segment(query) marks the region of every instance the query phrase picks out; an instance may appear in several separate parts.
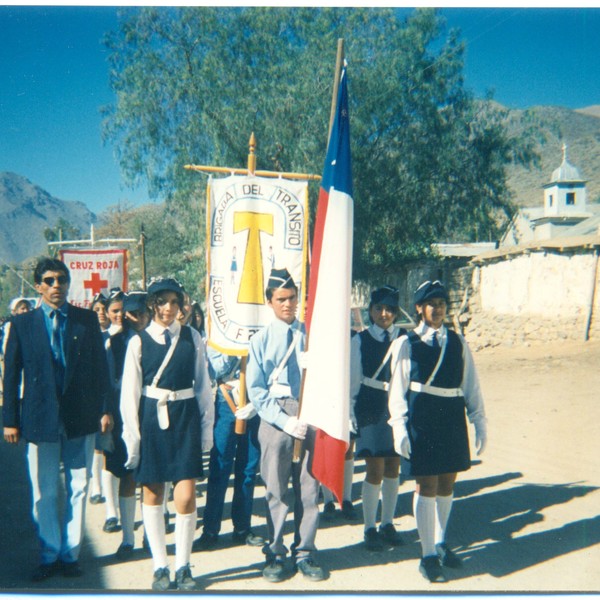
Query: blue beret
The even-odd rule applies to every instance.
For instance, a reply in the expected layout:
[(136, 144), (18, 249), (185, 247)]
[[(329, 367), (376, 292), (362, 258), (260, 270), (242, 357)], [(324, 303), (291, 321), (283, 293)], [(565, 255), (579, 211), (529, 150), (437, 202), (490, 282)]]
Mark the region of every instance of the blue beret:
[(126, 312), (140, 311), (145, 309), (146, 305), (147, 293), (142, 291), (132, 291), (127, 294), (123, 302), (123, 310)]
[(448, 294), (443, 284), (438, 280), (432, 282), (428, 280), (422, 283), (417, 289), (414, 294), (414, 304), (421, 304), (429, 299), (436, 298), (442, 298), (448, 302)]
[(383, 304), (395, 308), (399, 307), (399, 289), (386, 285), (371, 292), (371, 305), (376, 304)]
[(180, 294), (184, 294), (185, 291), (182, 285), (176, 280), (172, 278), (158, 278), (153, 280), (152, 280), (147, 290), (148, 294), (156, 294), (163, 291), (171, 291)]

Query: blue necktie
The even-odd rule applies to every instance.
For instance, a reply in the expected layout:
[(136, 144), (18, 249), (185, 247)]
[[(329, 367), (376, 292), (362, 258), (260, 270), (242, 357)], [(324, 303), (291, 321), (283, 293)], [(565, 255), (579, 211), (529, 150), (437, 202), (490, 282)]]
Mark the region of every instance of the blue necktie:
[(62, 389), (64, 381), (65, 362), (62, 347), (62, 342), (61, 319), (63, 318), (59, 310), (55, 310), (50, 313), (52, 320), (52, 330), (51, 345), (55, 367), (55, 376), (56, 384), (59, 389)]
[(170, 334), (168, 329), (165, 329), (163, 333), (165, 340), (165, 346), (168, 352), (168, 350), (171, 344), (171, 339)]
[[(287, 371), (288, 383), (292, 391), (292, 396), (298, 399), (300, 387), (300, 372), (296, 356), (296, 352), (297, 344), (296, 346), (289, 356), (287, 363)], [(288, 340), (288, 349), (294, 341), (294, 331), (289, 327), (287, 336)]]
[(390, 335), (388, 331), (386, 330), (384, 330), (383, 335), (383, 342), (387, 344), (390, 342)]
[(435, 349), (439, 349), (440, 347), (439, 342), (437, 336), (437, 332), (434, 332), (433, 337), (432, 343), (432, 347)]

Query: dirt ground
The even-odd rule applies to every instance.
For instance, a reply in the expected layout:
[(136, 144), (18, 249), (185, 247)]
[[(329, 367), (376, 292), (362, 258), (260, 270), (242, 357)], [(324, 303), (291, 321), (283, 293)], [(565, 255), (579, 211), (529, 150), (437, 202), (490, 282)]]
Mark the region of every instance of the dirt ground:
[[(297, 573), (279, 584), (267, 584), (259, 574), (264, 561), (260, 549), (230, 546), (231, 521), (225, 519), (218, 547), (212, 551), (192, 554), (192, 569), (202, 593), (290, 593), (373, 592), (403, 593), (558, 592), (567, 593), (600, 592), (600, 341), (485, 350), (475, 354), (488, 414), (489, 443), (483, 457), (474, 457), (472, 469), (460, 476), (447, 539), (464, 559), (464, 569), (447, 572), (449, 582), (432, 586), (418, 574), (419, 543), (411, 508), (414, 481), (401, 485), (395, 523), (406, 539), (406, 545), (383, 553), (367, 553), (362, 546), (362, 521), (349, 524), (340, 517), (332, 522), (322, 521), (317, 538), (320, 563), (331, 572), (327, 582), (310, 583)], [(120, 542), (120, 533), (103, 534), (104, 505), (88, 505), (86, 539), (80, 560), (86, 574), (75, 581), (57, 577), (40, 584), (28, 583), (31, 572), (37, 563), (37, 547), (30, 515), (30, 499), (22, 446), (14, 448), (0, 443), (0, 503), (4, 507), (0, 528), (0, 594), (27, 593), (146, 591), (150, 587), (152, 568), (150, 556), (141, 548), (142, 527), (136, 531), (137, 548), (131, 561), (120, 564), (113, 555)], [(264, 488), (256, 487), (254, 530), (265, 534)], [(361, 511), (360, 493), (365, 463), (356, 461), (353, 492), (356, 508)], [(205, 497), (205, 481), (198, 484), (199, 528)], [(175, 542), (171, 532), (167, 542)]]

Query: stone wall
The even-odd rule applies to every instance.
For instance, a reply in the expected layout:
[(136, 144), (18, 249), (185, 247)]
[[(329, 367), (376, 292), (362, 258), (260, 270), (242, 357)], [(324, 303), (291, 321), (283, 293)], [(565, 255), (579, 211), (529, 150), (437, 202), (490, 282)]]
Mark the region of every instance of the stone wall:
[[(600, 338), (600, 283), (598, 279), (597, 257), (593, 249), (582, 248), (577, 251), (565, 252), (555, 252), (543, 251), (519, 254), (508, 258), (483, 263), (463, 269), (463, 281), (470, 274), (468, 310), (459, 317), (460, 326), (467, 340), (474, 350), (486, 347), (502, 345), (508, 346), (527, 344), (533, 342), (552, 343), (564, 340), (585, 340), (586, 334), (590, 338)], [(590, 305), (595, 285), (593, 308), (590, 322)]]

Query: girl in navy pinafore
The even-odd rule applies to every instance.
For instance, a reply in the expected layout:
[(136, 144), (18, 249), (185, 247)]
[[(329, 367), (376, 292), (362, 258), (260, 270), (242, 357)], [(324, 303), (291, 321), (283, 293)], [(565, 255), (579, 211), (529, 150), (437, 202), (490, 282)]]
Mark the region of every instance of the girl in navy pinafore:
[[(365, 549), (372, 551), (382, 551), (386, 545), (399, 546), (404, 541), (394, 527), (393, 520), (398, 496), (400, 456), (395, 452), (392, 429), (388, 423), (389, 417), (387, 390), (390, 374), (391, 355), (389, 351), (391, 342), (404, 332), (394, 325), (399, 312), (399, 290), (390, 286), (384, 286), (372, 292), (369, 308), (371, 326), (353, 338), (351, 344), (351, 417), (356, 427), (356, 458), (364, 458), (366, 465), (366, 474), (362, 486)], [(376, 529), (376, 518), (380, 495), (382, 507), (380, 528)]]
[(429, 582), (444, 582), (446, 578), (442, 567), (460, 568), (463, 560), (446, 545), (445, 535), (453, 501), (453, 491), (457, 473), (471, 468), (466, 416), (475, 427), (475, 444), (480, 455), (486, 444), (486, 421), (483, 401), (471, 353), (463, 337), (444, 327), (448, 298), (444, 286), (438, 281), (426, 281), (416, 290), (414, 300), (420, 322), (415, 329), (395, 343), (392, 354), (392, 372), (389, 391), (389, 409), (395, 449), (404, 458), (403, 470), (416, 478), (416, 489), (413, 501), (413, 508), (422, 549), (422, 558), (418, 569)]
[(170, 586), (163, 508), (166, 482), (172, 482), (175, 508), (175, 561), (177, 590), (188, 591), (196, 589), (189, 564), (196, 525), (196, 478), (202, 474), (202, 452), (209, 452), (212, 446), (214, 412), (203, 339), (197, 331), (180, 325), (176, 318), (183, 305), (183, 287), (173, 279), (159, 279), (149, 285), (147, 303), (153, 315), (150, 325), (129, 341), (125, 359), (120, 405), (123, 422), (123, 435), (128, 457), (125, 467), (135, 470), (136, 480), (143, 485), (142, 518), (154, 565), (152, 590), (165, 592)]

